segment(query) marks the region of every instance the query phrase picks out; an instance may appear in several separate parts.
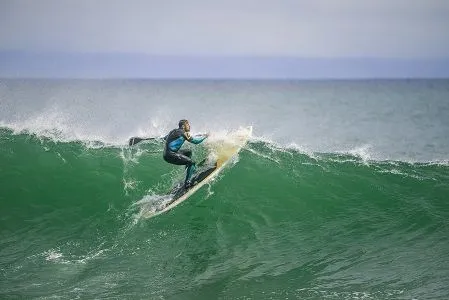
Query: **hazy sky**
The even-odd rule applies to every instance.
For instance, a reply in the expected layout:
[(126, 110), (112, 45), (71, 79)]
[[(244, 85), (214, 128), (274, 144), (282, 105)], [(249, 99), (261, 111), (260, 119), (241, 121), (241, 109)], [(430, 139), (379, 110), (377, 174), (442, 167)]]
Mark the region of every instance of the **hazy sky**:
[(186, 57), (252, 57), (345, 59), (350, 58), (380, 58), (405, 60), (449, 60), (449, 0), (239, 0), (177, 0), (131, 0), (127, 1), (99, 0), (0, 0), (0, 52), (9, 54), (17, 52), (47, 53), (76, 53), (141, 54)]

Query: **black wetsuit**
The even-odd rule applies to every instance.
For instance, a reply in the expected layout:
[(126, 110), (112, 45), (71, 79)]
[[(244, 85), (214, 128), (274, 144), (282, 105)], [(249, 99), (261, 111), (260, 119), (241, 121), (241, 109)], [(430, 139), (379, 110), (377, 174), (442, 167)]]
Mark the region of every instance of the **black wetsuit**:
[(172, 164), (179, 165), (185, 165), (187, 168), (187, 172), (185, 181), (188, 185), (191, 177), (195, 170), (195, 162), (191, 159), (192, 153), (190, 150), (180, 150), (181, 147), (186, 140), (194, 144), (198, 144), (202, 142), (207, 136), (198, 136), (192, 137), (189, 133), (184, 131), (182, 128), (172, 130), (164, 139), (166, 140), (163, 156), (164, 160)]

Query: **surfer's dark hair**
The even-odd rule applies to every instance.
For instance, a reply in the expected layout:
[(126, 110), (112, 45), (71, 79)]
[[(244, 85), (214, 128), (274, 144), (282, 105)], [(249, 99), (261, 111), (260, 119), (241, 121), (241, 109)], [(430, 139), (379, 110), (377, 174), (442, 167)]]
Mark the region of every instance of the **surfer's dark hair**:
[(180, 128), (186, 123), (188, 123), (188, 120), (184, 119), (183, 119), (181, 120), (180, 120), (178, 124), (179, 128)]

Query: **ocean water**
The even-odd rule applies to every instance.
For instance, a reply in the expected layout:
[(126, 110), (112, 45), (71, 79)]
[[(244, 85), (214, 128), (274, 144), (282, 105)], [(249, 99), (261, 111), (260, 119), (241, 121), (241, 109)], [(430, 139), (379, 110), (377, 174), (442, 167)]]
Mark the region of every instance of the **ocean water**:
[[(449, 80), (295, 81), (159, 81), (137, 80), (2, 80), (0, 87), (0, 299), (449, 299)], [(253, 135), (245, 147), (215, 180), (171, 211), (151, 219), (142, 217), (143, 209), (161, 200), (175, 182), (183, 178), (184, 167), (170, 165), (161, 160), (163, 144), (157, 139), (128, 148), (127, 141), (131, 136), (162, 137), (183, 118), (191, 120), (192, 132), (210, 132), (212, 141), (244, 126), (253, 126)], [(208, 145), (191, 146), (196, 160), (208, 154)]]

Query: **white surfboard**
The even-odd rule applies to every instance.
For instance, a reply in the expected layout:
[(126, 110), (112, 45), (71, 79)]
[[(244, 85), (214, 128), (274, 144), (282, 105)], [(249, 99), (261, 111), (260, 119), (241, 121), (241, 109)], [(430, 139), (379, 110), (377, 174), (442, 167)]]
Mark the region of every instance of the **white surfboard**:
[[(188, 190), (182, 188), (173, 194), (170, 200), (157, 207), (150, 211), (147, 211), (144, 215), (145, 218), (151, 218), (170, 210), (186, 200), (203, 186), (208, 183), (217, 176), (220, 172), (231, 160), (246, 144), (252, 133), (252, 126), (249, 126), (228, 134), (221, 138), (216, 138), (212, 137), (206, 144), (206, 145), (210, 152), (209, 155), (211, 160), (216, 162), (215, 166), (208, 169), (204, 170), (193, 176), (192, 181), (196, 184)], [(195, 183), (195, 178), (199, 181)]]

